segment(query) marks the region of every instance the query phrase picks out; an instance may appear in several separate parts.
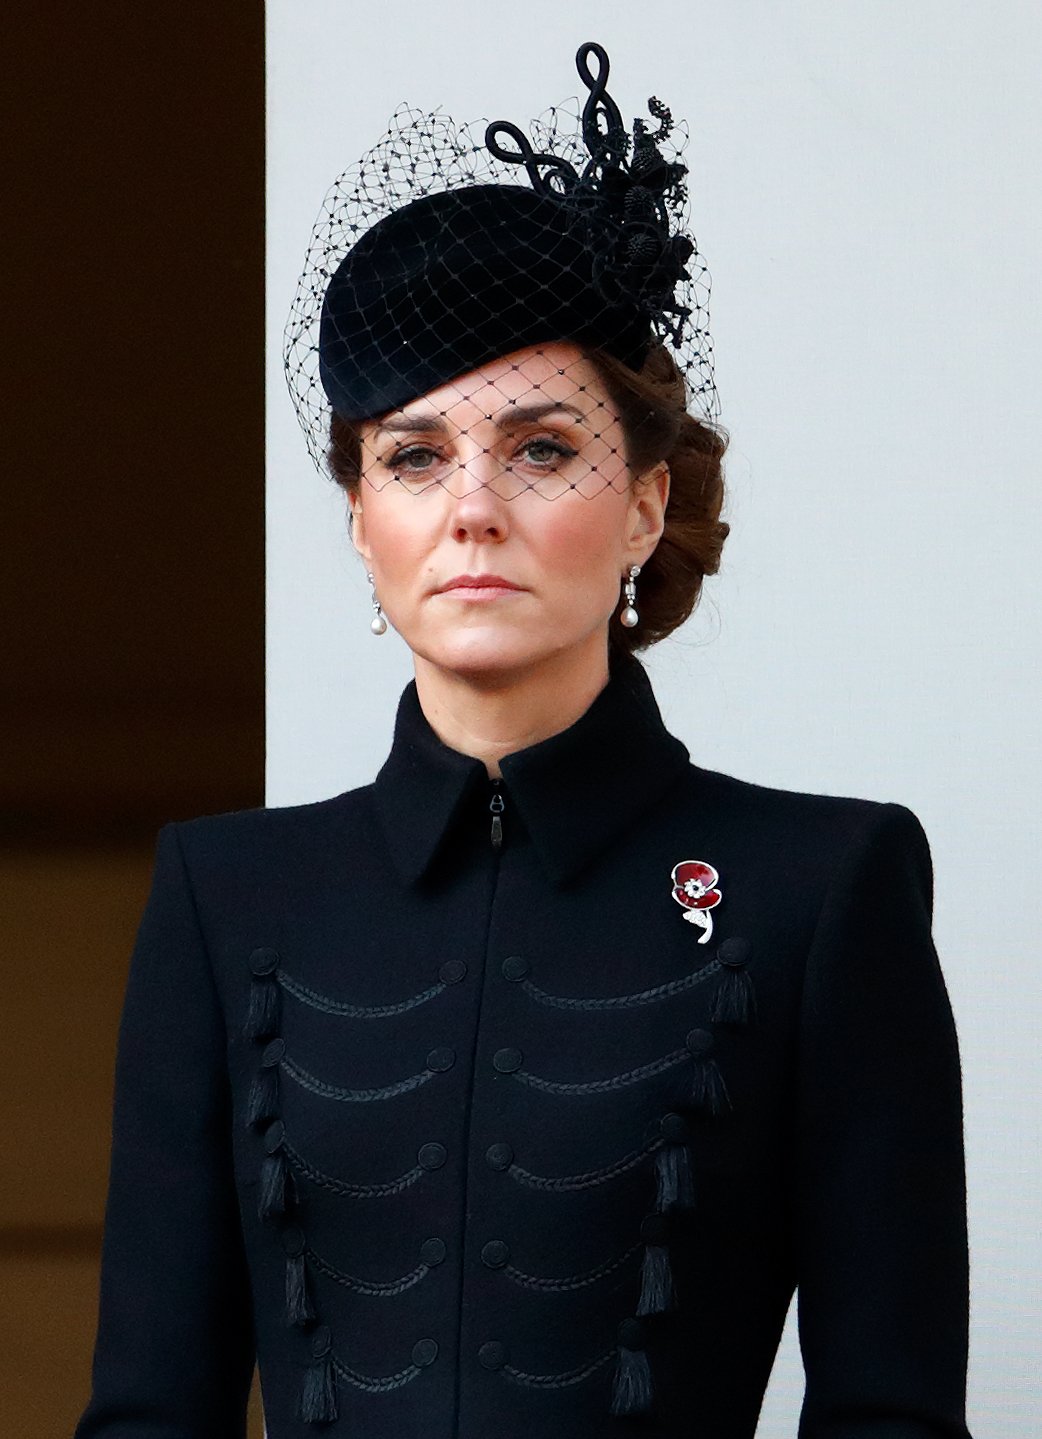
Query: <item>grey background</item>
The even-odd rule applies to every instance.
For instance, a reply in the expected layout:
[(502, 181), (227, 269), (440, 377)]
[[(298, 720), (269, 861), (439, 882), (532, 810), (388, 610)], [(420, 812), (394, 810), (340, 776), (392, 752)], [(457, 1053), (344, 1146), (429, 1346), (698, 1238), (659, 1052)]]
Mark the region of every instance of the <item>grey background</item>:
[[(1042, 1293), (1038, 896), (1040, 543), (1040, 227), (1042, 14), (1035, 5), (805, 1), (620, 7), (535, 0), (502, 16), (482, 5), (360, 7), (327, 0), (268, 0), (268, 804), (317, 798), (369, 781), (388, 750), (396, 700), (413, 669), (402, 638), (369, 634), (369, 585), (349, 542), (342, 497), (311, 468), (281, 377), (281, 331), (314, 219), (328, 184), (382, 134), (397, 103), (519, 123), (582, 89), (572, 59), (581, 41), (598, 39), (613, 57), (611, 92), (630, 121), (654, 92), (689, 122), (693, 226), (713, 276), (712, 317), (724, 422), (731, 432), (725, 561), (699, 612), (682, 632), (644, 655), (666, 720), (701, 764), (770, 785), (899, 801), (915, 809), (931, 838), (936, 874), (936, 935), (960, 1032), (964, 1068), (973, 1282), (970, 1418), (975, 1439), (1015, 1439), (1038, 1431)], [(765, 1439), (794, 1435), (803, 1378), (791, 1315), (758, 1430)]]

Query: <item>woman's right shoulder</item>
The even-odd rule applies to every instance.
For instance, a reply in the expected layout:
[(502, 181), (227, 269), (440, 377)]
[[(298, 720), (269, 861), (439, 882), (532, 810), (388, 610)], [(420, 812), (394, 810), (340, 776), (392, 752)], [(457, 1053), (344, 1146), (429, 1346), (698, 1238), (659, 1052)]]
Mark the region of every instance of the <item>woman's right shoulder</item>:
[(266, 867), (284, 868), (290, 857), (299, 862), (305, 855), (344, 850), (348, 855), (355, 847), (370, 844), (373, 784), (366, 784), (326, 798), (287, 805), (266, 805), (198, 815), (165, 823), (158, 835), (172, 832), (180, 846), (189, 869), (212, 872), (230, 866), (262, 871)]

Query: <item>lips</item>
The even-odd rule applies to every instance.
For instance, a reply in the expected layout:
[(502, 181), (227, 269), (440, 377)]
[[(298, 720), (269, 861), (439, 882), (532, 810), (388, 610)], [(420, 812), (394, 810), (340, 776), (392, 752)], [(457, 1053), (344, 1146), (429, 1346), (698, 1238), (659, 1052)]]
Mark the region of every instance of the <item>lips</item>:
[(479, 574), (477, 575), (460, 575), (451, 579), (438, 589), (437, 593), (442, 593), (452, 589), (461, 588), (471, 589), (500, 588), (510, 590), (518, 590), (522, 588), (501, 576), (490, 574)]

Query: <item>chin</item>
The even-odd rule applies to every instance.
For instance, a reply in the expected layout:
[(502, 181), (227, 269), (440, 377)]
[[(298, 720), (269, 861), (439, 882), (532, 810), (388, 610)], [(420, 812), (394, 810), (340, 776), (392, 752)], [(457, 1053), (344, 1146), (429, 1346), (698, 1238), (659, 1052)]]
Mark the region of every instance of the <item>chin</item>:
[(529, 668), (559, 652), (561, 643), (548, 639), (543, 643), (529, 630), (497, 631), (490, 629), (467, 631), (461, 628), (451, 636), (444, 636), (429, 644), (411, 645), (413, 649), (430, 663), (463, 676), (494, 678)]

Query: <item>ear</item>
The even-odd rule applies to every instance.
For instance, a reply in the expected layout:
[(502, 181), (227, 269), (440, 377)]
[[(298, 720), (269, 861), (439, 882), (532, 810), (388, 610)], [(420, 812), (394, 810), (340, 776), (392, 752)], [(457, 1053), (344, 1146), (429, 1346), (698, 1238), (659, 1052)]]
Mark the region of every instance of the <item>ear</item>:
[(664, 529), (664, 517), (670, 490), (671, 476), (668, 464), (663, 460), (637, 478), (633, 487), (629, 517), (629, 526), (626, 538), (627, 563), (644, 563), (653, 551)]
[(348, 491), (350, 536), (355, 549), (361, 556), (368, 566), (372, 560), (365, 529), (365, 518), (360, 496), (357, 491)]

